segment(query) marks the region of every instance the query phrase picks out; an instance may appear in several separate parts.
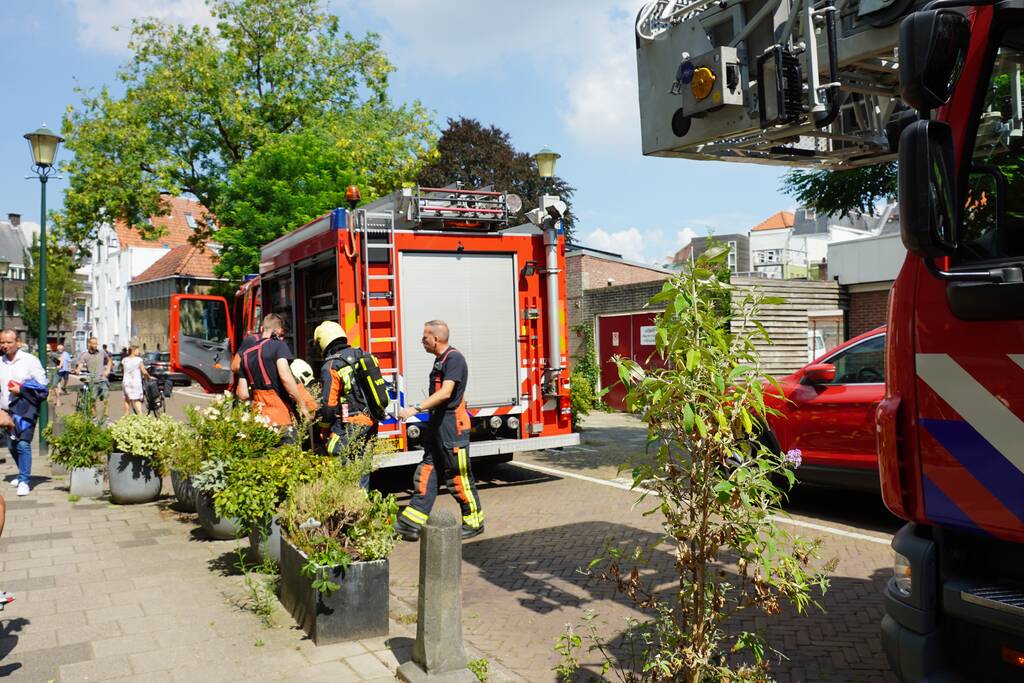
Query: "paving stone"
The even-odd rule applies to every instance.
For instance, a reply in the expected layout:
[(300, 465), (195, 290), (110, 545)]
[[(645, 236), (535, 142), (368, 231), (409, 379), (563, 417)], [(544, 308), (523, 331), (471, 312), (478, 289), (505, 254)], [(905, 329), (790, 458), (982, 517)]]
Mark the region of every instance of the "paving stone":
[(60, 666), (79, 662), (91, 660), (91, 650), (85, 643), (30, 651), (21, 654), (16, 647), (0, 660), (0, 677), (9, 677), (13, 680), (31, 682), (52, 681), (58, 678)]
[(40, 590), (46, 588), (54, 587), (57, 584), (53, 576), (45, 576), (44, 577), (26, 578), (15, 580), (10, 580), (4, 579), (0, 585), (0, 589), (8, 592), (15, 593), (31, 590)]
[(387, 675), (393, 672), (371, 653), (346, 658), (345, 663), (364, 679), (370, 679)]
[(108, 622), (99, 624), (89, 624), (82, 626), (76, 626), (58, 629), (57, 634), (58, 642), (62, 645), (108, 639), (114, 636), (120, 636), (121, 632), (119, 626), (115, 623)]
[(61, 683), (93, 682), (131, 674), (131, 669), (126, 658), (122, 657), (109, 657), (107, 658), (64, 665), (59, 668)]
[(94, 656), (98, 659), (110, 656), (135, 654), (158, 649), (158, 642), (153, 636), (145, 634), (137, 634), (92, 641)]
[(334, 661), (343, 659), (368, 653), (368, 651), (363, 645), (357, 642), (344, 642), (327, 645), (315, 646), (310, 641), (310, 647), (304, 648), (303, 654), (307, 660), (312, 663), (317, 664), (329, 661)]

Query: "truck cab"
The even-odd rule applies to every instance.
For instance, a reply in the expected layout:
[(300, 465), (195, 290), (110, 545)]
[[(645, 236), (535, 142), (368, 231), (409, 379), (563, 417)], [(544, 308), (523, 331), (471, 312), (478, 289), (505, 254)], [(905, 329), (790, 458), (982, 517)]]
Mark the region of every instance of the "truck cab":
[(985, 4), (934, 2), (905, 19), (901, 28), (900, 65), (903, 98), (920, 116), (903, 131), (899, 143), (899, 190), (901, 233), (909, 254), (891, 292), (886, 351), (886, 394), (878, 409), (879, 462), (882, 492), (888, 508), (908, 522), (894, 537), (894, 574), (884, 594), (883, 646), (894, 670), (903, 681), (1024, 681), (1024, 198), (1024, 150), (1021, 71), (1024, 64), (1024, 5), (1016, 1)]

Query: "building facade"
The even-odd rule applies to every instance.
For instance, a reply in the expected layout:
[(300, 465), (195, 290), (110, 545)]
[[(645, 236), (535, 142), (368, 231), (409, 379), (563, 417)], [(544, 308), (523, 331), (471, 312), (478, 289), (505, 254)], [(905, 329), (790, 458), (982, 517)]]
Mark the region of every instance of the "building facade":
[(830, 275), (846, 288), (849, 295), (847, 333), (849, 338), (885, 324), (886, 320), (889, 293), (895, 279), (906, 258), (907, 254), (898, 230), (898, 220), (885, 226), (881, 234), (866, 238), (829, 245), (828, 255)]
[(689, 245), (680, 250), (673, 258), (674, 267), (680, 268), (686, 260), (694, 260), (707, 251), (711, 243), (723, 244), (729, 248), (728, 263), (729, 270), (733, 275), (746, 273), (751, 270), (750, 253), (750, 238), (747, 234), (737, 233), (694, 237)]
[(163, 232), (154, 240), (144, 239), (138, 231), (121, 223), (102, 226), (88, 264), (90, 333), (114, 350), (126, 346), (141, 333), (134, 320), (129, 284), (175, 248), (188, 245), (189, 239), (208, 213), (201, 203), (186, 198), (163, 195), (169, 210), (167, 215), (151, 217), (150, 223)]

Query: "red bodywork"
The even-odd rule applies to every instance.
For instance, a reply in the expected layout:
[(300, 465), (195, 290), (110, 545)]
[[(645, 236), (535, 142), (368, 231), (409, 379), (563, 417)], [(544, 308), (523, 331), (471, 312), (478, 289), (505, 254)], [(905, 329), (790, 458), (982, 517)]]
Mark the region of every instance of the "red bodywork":
[(876, 409), (884, 394), (884, 385), (880, 380), (845, 384), (839, 376), (834, 383), (821, 384), (809, 382), (807, 376), (808, 371), (867, 341), (884, 337), (886, 328), (882, 327), (860, 335), (829, 351), (794, 373), (779, 381), (786, 400), (780, 400), (773, 387), (768, 393), (776, 399), (769, 402), (780, 414), (768, 416), (768, 423), (779, 447), (783, 452), (798, 448), (802, 453), (803, 463), (798, 473), (800, 480), (859, 488), (877, 489), (877, 466), (875, 424)]

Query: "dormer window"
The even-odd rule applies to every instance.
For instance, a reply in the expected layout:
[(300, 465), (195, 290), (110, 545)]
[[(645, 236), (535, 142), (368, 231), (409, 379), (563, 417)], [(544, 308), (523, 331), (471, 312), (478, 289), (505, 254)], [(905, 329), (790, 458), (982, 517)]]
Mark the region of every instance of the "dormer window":
[(184, 215), (188, 227), (194, 230), (198, 227), (195, 219), (192, 213), (186, 212)]

